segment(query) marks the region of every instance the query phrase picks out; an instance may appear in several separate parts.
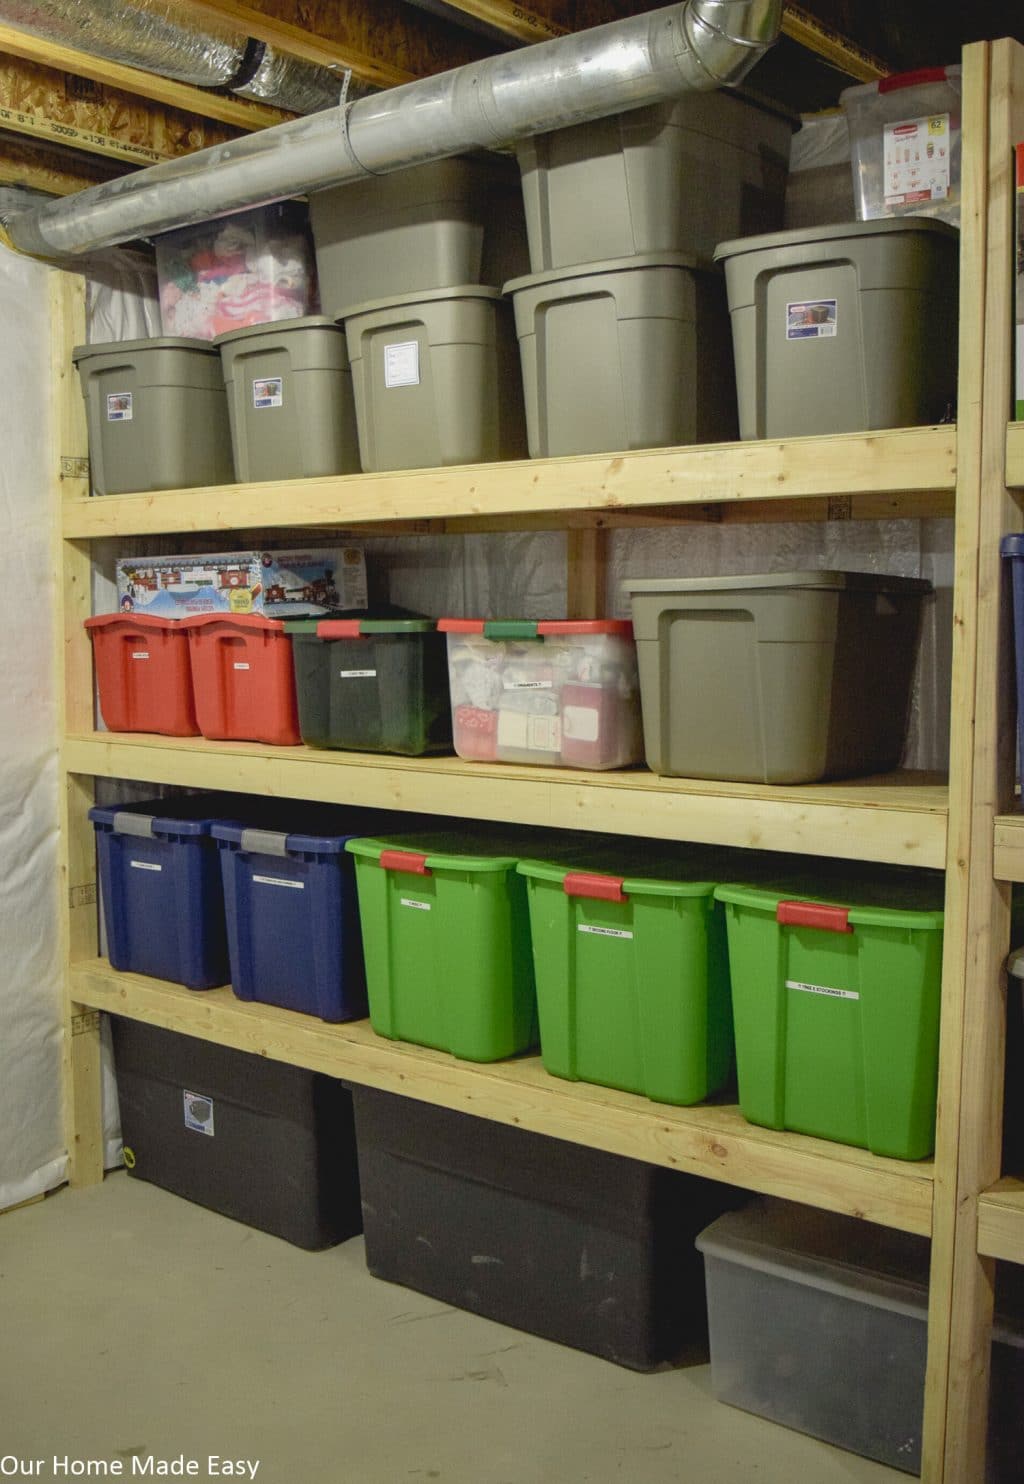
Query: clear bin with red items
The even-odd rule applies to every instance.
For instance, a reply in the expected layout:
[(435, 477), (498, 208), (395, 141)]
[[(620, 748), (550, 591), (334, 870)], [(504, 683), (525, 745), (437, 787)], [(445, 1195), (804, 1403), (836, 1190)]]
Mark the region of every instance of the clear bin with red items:
[(517, 621), (445, 618), (437, 626), (447, 636), (454, 747), (464, 759), (556, 765), (588, 769), (617, 769), (643, 760), (636, 653), (631, 622), (618, 620), (556, 621)]
[(292, 647), (283, 622), (256, 614), (197, 614), (176, 622), (187, 633), (198, 727), (204, 737), (215, 740), (248, 740), (277, 745), (298, 745), (300, 741)]
[(194, 736), (199, 734), (194, 703), (188, 637), (175, 620), (136, 614), (114, 613), (89, 618), (84, 622), (92, 642), (100, 709), (105, 726), (111, 731), (128, 732), (141, 731), (173, 736)]

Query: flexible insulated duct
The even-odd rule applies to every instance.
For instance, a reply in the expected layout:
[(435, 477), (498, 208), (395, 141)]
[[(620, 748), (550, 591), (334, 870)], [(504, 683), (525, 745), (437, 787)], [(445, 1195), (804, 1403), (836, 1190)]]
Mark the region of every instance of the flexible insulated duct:
[(694, 0), (474, 63), (119, 178), (12, 219), (7, 230), (16, 248), (50, 258), (75, 255), (227, 214), (251, 206), (484, 147), (498, 147), (516, 139), (739, 81), (778, 37), (782, 0)]
[(195, 86), (223, 88), (273, 104), (290, 112), (305, 114), (338, 104), (341, 78), (328, 69), (277, 53), (226, 24), (207, 22), (199, 30), (182, 19), (181, 7), (172, 0), (0, 0), (0, 23), (96, 56), (136, 67)]

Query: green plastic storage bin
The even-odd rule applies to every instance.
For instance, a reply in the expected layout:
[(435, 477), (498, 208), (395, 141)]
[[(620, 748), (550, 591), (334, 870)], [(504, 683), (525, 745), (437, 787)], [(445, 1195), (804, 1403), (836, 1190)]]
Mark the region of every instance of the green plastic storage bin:
[(344, 329), (323, 315), (250, 326), (218, 337), (214, 343), (220, 350), (228, 407), (236, 478), (245, 482), (324, 476), (357, 472), (360, 467), (351, 374)]
[(439, 634), (433, 619), (361, 618), (295, 620), (284, 625), (293, 642), (300, 728), (304, 743), (316, 747), (416, 755), (451, 749), (452, 734), (445, 635)]
[(520, 859), (549, 852), (533, 836), (464, 831), (348, 840), (346, 847), (356, 858), (356, 878), (365, 957), (371, 1025), (379, 1035), (446, 1050), (463, 1059), (486, 1063), (515, 1055), (537, 1045), (537, 1013), (525, 880), (515, 870)]
[(902, 218), (814, 227), (725, 242), (716, 249), (715, 259), (724, 262), (731, 320), (741, 439), (778, 438), (863, 431), (940, 422), (956, 404), (959, 233), (946, 223), (920, 218)]
[(735, 439), (737, 429), (732, 358), (724, 281), (717, 271), (677, 253), (618, 258), (575, 269), (559, 269), (521, 278), (505, 285), (513, 298), (524, 391), (529, 452), (535, 458)]
[(86, 411), (92, 486), (99, 495), (225, 484), (234, 480), (229, 421), (219, 352), (205, 340), (166, 336), (149, 339), (74, 347), (71, 358), (78, 369)]
[(799, 1132), (869, 1149), (874, 1154), (916, 1161), (929, 1155), (934, 1147), (943, 926), (943, 879), (880, 872), (869, 878), (827, 872), (754, 886), (722, 884), (715, 898), (725, 904), (741, 1111), (754, 1124)]
[(723, 873), (723, 860), (703, 851), (645, 849), (643, 856), (607, 847), (582, 862), (584, 869), (536, 860), (522, 861), (517, 870), (526, 878), (538, 1000), (541, 1050), (545, 1068), (556, 1076), (614, 1087), (667, 1103), (687, 1105), (702, 1101), (726, 1083), (733, 1065), (733, 1037), (724, 911), (713, 895)]
[(510, 308), (497, 289), (471, 285), (367, 302), (347, 312), (345, 326), (352, 369), (361, 462), (367, 472), (504, 460), (526, 456), (526, 444), (522, 389)]

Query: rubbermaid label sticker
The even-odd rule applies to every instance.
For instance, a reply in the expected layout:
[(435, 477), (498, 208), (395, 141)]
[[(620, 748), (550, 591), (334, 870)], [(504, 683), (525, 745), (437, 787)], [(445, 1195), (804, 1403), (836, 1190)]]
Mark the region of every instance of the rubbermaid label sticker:
[(373, 678), (377, 676), (377, 669), (352, 669), (339, 671), (339, 678)]
[(249, 671), (251, 667), (248, 662), (233, 662), (233, 669), (237, 671)]
[(833, 338), (837, 332), (837, 299), (792, 302), (786, 304), (786, 340)]
[(419, 354), (419, 346), (416, 340), (385, 345), (384, 352), (385, 387), (390, 388), (420, 385)]
[(399, 898), (402, 906), (424, 911), (430, 911), (432, 907), (430, 903), (414, 899), (404, 898)]
[(283, 406), (283, 378), (271, 378), (255, 379), (252, 384), (253, 396), (253, 405), (255, 409), (275, 408)]
[(629, 940), (633, 939), (634, 935), (632, 931), (616, 929), (593, 925), (579, 924), (577, 930), (582, 933)]
[(883, 186), (885, 205), (898, 206), (947, 199), (951, 177), (950, 160), (951, 142), (949, 113), (896, 122), (883, 129)]
[(132, 660), (149, 660), (150, 656), (149, 651), (138, 651), (130, 653)]
[(128, 421), (133, 419), (133, 394), (129, 392), (107, 394), (106, 400), (106, 416), (108, 421)]
[(589, 742), (597, 742), (599, 735), (599, 713), (596, 708), (565, 705), (562, 712), (563, 736), (568, 739)]
[(163, 868), (160, 864), (131, 859), (130, 864), (132, 868), (149, 871), (157, 872), (161, 872)]
[(210, 1097), (183, 1090), (184, 1122), (187, 1129), (212, 1137), (214, 1136), (214, 1106)]
[(853, 1000), (859, 1000), (860, 996), (858, 992), (831, 987), (823, 986), (801, 981), (785, 980), (786, 988), (833, 998)]
[(273, 886), (302, 890), (305, 888), (305, 882), (254, 874), (252, 878), (254, 883), (265, 884)]

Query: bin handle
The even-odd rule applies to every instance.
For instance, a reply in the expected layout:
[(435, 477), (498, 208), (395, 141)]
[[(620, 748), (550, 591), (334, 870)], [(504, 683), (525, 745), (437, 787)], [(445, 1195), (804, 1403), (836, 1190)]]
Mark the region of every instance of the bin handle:
[(155, 834), (154, 825), (156, 816), (139, 814), (125, 811), (119, 811), (114, 814), (113, 821), (113, 828), (115, 833), (143, 838), (153, 838)]
[(242, 829), (240, 834), (239, 845), (242, 852), (250, 854), (271, 855), (286, 859), (289, 855), (287, 844), (288, 837), (287, 833), (265, 830), (251, 827)]
[(779, 901), (776, 910), (776, 919), (779, 924), (808, 927), (838, 933), (852, 933), (853, 929), (848, 920), (849, 908), (801, 901)]
[(409, 872), (421, 875), (431, 875), (432, 871), (426, 864), (426, 855), (414, 852), (397, 849), (386, 849), (381, 851), (379, 862), (382, 869)]
[(623, 888), (624, 878), (581, 872), (568, 872), (563, 880), (563, 890), (568, 895), (623, 903), (627, 898)]

